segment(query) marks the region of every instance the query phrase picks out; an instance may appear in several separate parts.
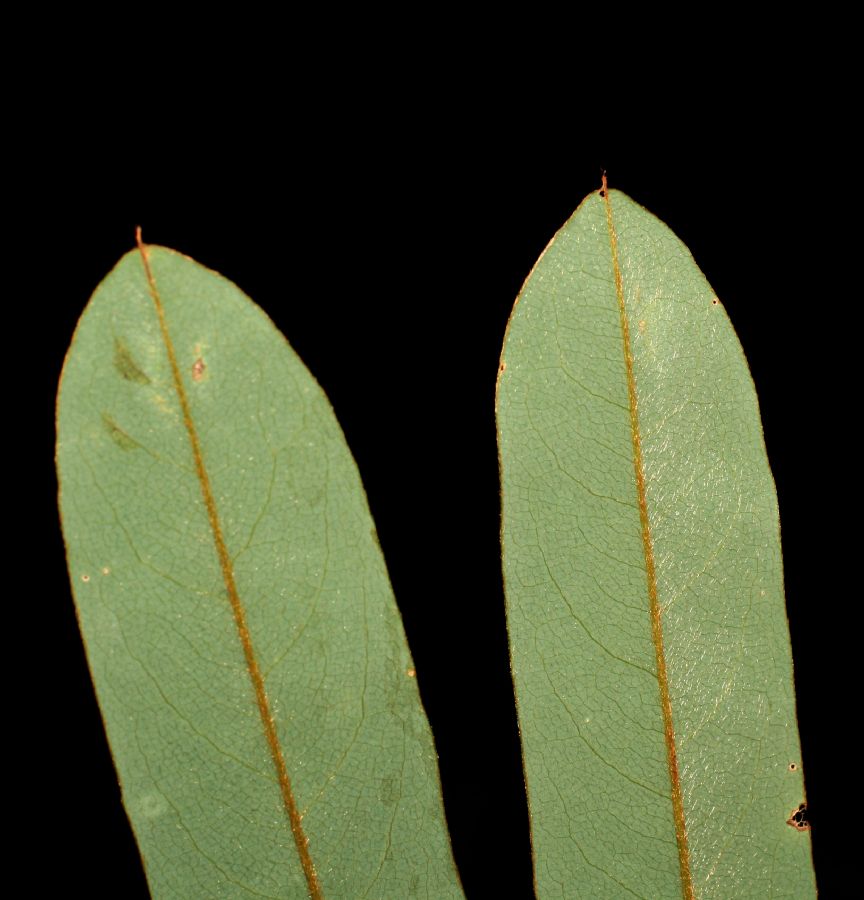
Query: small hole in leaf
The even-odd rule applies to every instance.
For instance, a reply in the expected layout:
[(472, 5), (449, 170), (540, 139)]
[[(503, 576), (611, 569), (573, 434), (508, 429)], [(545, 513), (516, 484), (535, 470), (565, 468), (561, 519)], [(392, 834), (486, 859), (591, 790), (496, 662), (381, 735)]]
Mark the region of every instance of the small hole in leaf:
[(797, 771), (798, 765), (794, 762), (790, 762), (788, 766), (788, 771), (793, 772)]
[(805, 803), (801, 803), (791, 814), (786, 823), (792, 827), (799, 831), (804, 831), (810, 829), (810, 824), (807, 813), (807, 808)]
[(717, 298), (713, 298), (712, 301), (712, 305), (719, 305), (719, 301)]
[(605, 198), (606, 194), (606, 192), (603, 188), (599, 191), (599, 195), (601, 198)]

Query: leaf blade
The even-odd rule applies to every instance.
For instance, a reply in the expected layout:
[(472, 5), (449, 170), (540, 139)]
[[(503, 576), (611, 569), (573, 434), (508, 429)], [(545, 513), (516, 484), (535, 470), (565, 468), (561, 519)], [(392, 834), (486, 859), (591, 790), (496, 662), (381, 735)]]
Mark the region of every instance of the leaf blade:
[[(788, 643), (784, 615), (777, 510), (750, 376), (733, 330), (686, 248), (659, 222), (619, 192), (589, 196), (548, 247), (523, 288), (508, 327), (499, 379), (498, 412), (502, 476), (504, 565), (511, 649), (530, 801), (538, 896), (566, 895), (577, 883), (596, 892), (641, 892), (649, 871), (652, 896), (733, 896), (745, 879), (756, 892), (814, 891), (808, 836), (793, 832), (784, 821), (803, 796)], [(765, 875), (776, 855), (783, 859), (783, 876)], [(776, 663), (753, 663), (757, 651)], [(667, 683), (669, 715), (664, 715), (664, 679)], [(749, 738), (729, 733), (750, 727)], [(681, 774), (676, 811), (676, 769)], [(744, 547), (746, 566), (734, 550)], [(650, 803), (652, 791), (666, 803)]]
[[(97, 291), (82, 318), (64, 369), (58, 406), (58, 459), (64, 532), (79, 616), (126, 803), (156, 896), (217, 892), (278, 896), (315, 896), (317, 878), (324, 896), (423, 892), (460, 896), (443, 820), (434, 753), (399, 619), (357, 472), (325, 397), (268, 319), (230, 283), (175, 253), (152, 247), (146, 249), (164, 308), (164, 333), (139, 255), (127, 255)], [(286, 818), (266, 725), (270, 714), (291, 775), (299, 822)], [(230, 603), (233, 578), (267, 698), (263, 711)], [(306, 838), (314, 868), (302, 863)]]

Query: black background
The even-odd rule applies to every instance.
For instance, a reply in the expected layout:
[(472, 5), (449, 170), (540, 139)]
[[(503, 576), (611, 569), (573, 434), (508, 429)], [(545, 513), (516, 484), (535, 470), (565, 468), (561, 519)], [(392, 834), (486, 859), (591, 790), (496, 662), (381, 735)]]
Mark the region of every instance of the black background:
[(826, 698), (836, 693), (836, 608), (849, 604), (838, 512), (845, 507), (854, 442), (846, 411), (856, 402), (839, 374), (838, 338), (858, 324), (842, 287), (842, 252), (832, 226), (842, 205), (836, 185), (837, 145), (819, 145), (783, 113), (732, 134), (692, 127), (686, 116), (674, 127), (602, 139), (602, 114), (537, 118), (527, 105), (490, 118), (469, 100), (456, 112), (435, 103), (410, 116), (398, 102), (373, 112), (362, 95), (317, 112), (287, 103), (262, 117), (235, 101), (232, 116), (191, 96), (157, 97), (130, 89), (127, 113), (64, 107), (51, 138), (21, 170), (19, 187), (28, 194), (24, 254), (14, 262), (31, 286), (21, 307), (40, 348), (27, 366), (28, 410), (37, 430), (39, 570), (42, 599), (23, 626), (46, 635), (29, 695), (39, 697), (24, 756), (40, 773), (34, 840), (48, 827), (54, 851), (52, 870), (72, 894), (146, 897), (146, 886), (123, 809), (76, 626), (56, 511), (53, 469), (53, 398), (65, 350), (86, 299), (143, 227), (145, 240), (179, 249), (234, 281), (267, 311), (327, 392), (361, 471), (418, 671), (419, 683), (436, 740), (454, 850), (468, 896), (531, 897), (530, 846), (507, 652), (498, 540), (499, 511), (493, 387), (506, 320), (522, 282), (547, 242), (607, 169), (609, 180), (666, 222), (682, 238), (725, 305), (748, 358), (760, 400), (767, 447), (779, 494), (799, 718), (817, 874), (823, 896), (836, 885), (836, 751), (850, 736)]

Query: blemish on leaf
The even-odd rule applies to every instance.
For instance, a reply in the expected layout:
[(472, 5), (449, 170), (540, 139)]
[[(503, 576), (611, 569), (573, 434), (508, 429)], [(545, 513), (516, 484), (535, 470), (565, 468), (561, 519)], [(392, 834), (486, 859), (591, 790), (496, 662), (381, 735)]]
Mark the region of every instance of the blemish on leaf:
[(114, 365), (122, 377), (127, 380), (143, 385), (150, 384), (150, 379), (133, 358), (126, 344), (119, 338), (115, 338), (114, 347)]
[(412, 668), (410, 668), (406, 670), (406, 675), (409, 677), (416, 677), (416, 669)]
[(152, 401), (160, 413), (169, 414), (175, 414), (176, 412), (167, 399), (158, 393), (153, 395)]
[(641, 334), (645, 332), (646, 325), (646, 321), (644, 320), (640, 320), (638, 324), (638, 328)]
[(106, 576), (110, 574), (110, 568), (106, 566), (101, 569), (101, 575)]
[(800, 831), (804, 831), (810, 829), (810, 824), (808, 819), (806, 803), (801, 803), (791, 814), (785, 823)]
[(393, 776), (382, 778), (380, 788), (379, 797), (382, 803), (387, 806), (391, 806), (397, 802), (400, 796), (400, 788), (398, 780)]
[(506, 370), (506, 362), (501, 362), (499, 369), (499, 372), (502, 373)]
[(712, 299), (712, 305), (716, 306), (719, 305), (719, 299), (715, 297), (713, 298)]
[(203, 379), (206, 365), (202, 357), (198, 357), (192, 367), (192, 377), (194, 382), (199, 382)]
[(89, 574), (82, 574), (81, 577), (81, 581), (85, 583), (87, 583), (91, 580)]
[(167, 804), (163, 796), (157, 793), (145, 794), (140, 799), (140, 806), (142, 814), (147, 818), (156, 818), (165, 812), (167, 808)]
[(796, 763), (794, 762), (790, 762), (788, 766), (788, 770), (789, 772), (793, 772), (797, 771), (798, 767)]
[(122, 450), (132, 450), (142, 446), (130, 436), (109, 416), (103, 412), (102, 417), (103, 424), (112, 439)]

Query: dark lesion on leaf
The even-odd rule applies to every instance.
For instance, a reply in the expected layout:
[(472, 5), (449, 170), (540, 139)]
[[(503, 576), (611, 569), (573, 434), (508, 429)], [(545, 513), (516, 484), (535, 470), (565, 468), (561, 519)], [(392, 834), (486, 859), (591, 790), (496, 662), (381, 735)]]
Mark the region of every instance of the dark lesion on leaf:
[(810, 824), (808, 816), (806, 803), (802, 802), (791, 814), (786, 823), (792, 827), (799, 831), (804, 831), (809, 830)]
[(115, 337), (114, 346), (114, 365), (118, 372), (124, 379), (130, 381), (143, 385), (147, 385), (151, 383), (150, 378), (137, 363), (132, 356), (128, 347), (122, 339)]
[(132, 450), (140, 447), (141, 445), (118, 425), (107, 413), (103, 412), (102, 417), (103, 425), (108, 432), (113, 441), (123, 450)]

